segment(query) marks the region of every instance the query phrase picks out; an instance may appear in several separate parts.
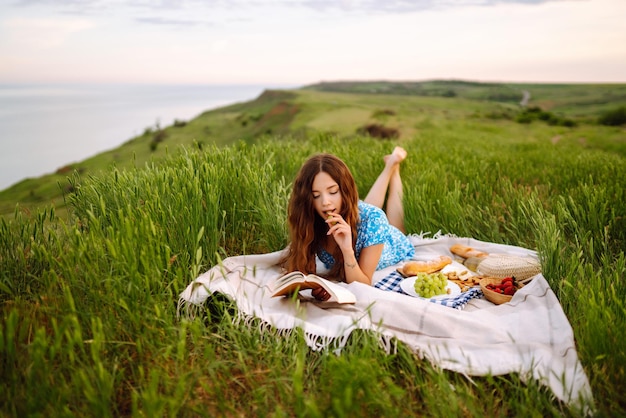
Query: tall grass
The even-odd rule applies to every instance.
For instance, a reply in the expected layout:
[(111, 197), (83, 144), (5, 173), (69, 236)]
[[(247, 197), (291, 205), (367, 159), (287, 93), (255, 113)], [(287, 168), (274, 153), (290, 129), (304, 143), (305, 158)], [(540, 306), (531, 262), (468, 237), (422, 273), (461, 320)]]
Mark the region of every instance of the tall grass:
[[(382, 167), (382, 156), (396, 144), (358, 137), (348, 139), (319, 134), (304, 141), (286, 138), (268, 138), (260, 144), (188, 151), (141, 169), (114, 171), (103, 177), (74, 182), (70, 221), (57, 218), (52, 208), (29, 217), (17, 210), (15, 220), (0, 220), (0, 298), (3, 313), (0, 325), (0, 412), (7, 416), (50, 415), (59, 416), (341, 416), (354, 415), (409, 416), (578, 416), (579, 412), (559, 403), (546, 388), (515, 375), (469, 379), (431, 366), (399, 343), (395, 354), (386, 355), (373, 335), (357, 331), (340, 357), (328, 352), (310, 352), (298, 330), (286, 336), (255, 322), (245, 325), (233, 321), (235, 307), (223, 297), (212, 297), (202, 316), (192, 321), (176, 319), (177, 296), (195, 276), (229, 255), (279, 250), (288, 243), (285, 221), (290, 182), (304, 158), (317, 151), (334, 152), (350, 164), (363, 197)], [(561, 144), (486, 131), (477, 123), (452, 124), (435, 139), (419, 137), (403, 143), (411, 156), (403, 165), (407, 227), (410, 232), (439, 232), (538, 249), (546, 277), (559, 298), (574, 330), (580, 356), (596, 396), (599, 417), (625, 414), (626, 319), (624, 270), (626, 163), (617, 154), (583, 149), (575, 143)]]

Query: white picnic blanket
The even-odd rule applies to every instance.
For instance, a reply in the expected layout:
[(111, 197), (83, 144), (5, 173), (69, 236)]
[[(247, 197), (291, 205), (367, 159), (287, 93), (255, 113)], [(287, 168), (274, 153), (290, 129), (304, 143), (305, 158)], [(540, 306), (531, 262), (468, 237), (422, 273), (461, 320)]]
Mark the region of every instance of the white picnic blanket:
[[(594, 404), (587, 377), (578, 358), (572, 329), (558, 300), (543, 275), (539, 274), (527, 285), (518, 291), (509, 303), (496, 305), (482, 298), (469, 301), (461, 311), (422, 299), (357, 283), (343, 284), (357, 296), (356, 304), (340, 305), (270, 297), (267, 283), (281, 274), (277, 264), (282, 252), (230, 257), (195, 279), (180, 296), (179, 314), (192, 315), (194, 309), (203, 304), (211, 293), (218, 292), (233, 298), (242, 316), (259, 318), (279, 331), (302, 327), (310, 347), (314, 349), (332, 348), (339, 351), (354, 329), (375, 330), (388, 351), (394, 338), (406, 344), (416, 353), (439, 367), (471, 376), (519, 373), (522, 379), (534, 378), (551, 389), (560, 400), (588, 411)], [(453, 256), (448, 249), (455, 243), (467, 245), (486, 252), (537, 257), (536, 252), (522, 248), (479, 241), (474, 239), (437, 235), (433, 238), (411, 236), (418, 258), (443, 255)], [(388, 275), (395, 267), (376, 272), (374, 282)]]

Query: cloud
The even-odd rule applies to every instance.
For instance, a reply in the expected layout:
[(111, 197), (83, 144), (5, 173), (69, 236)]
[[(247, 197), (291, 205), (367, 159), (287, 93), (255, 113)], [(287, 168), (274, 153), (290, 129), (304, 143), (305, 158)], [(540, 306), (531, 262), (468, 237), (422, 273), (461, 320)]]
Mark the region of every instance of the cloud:
[(620, 19), (626, 10), (625, 0), (246, 0), (23, 0), (20, 6), (0, 4), (0, 55), (7, 58), (0, 62), (0, 81), (41, 79), (56, 80), (167, 82), (286, 82), (298, 84), (320, 79), (411, 79), (448, 78), (523, 81), (608, 81), (623, 80), (625, 60), (623, 49), (624, 27)]
[(74, 34), (91, 28), (96, 25), (89, 20), (78, 18), (13, 18), (3, 22), (6, 29), (6, 38), (14, 43), (29, 46), (48, 48), (60, 46), (65, 42), (67, 38)]
[(182, 27), (186, 27), (204, 25), (210, 26), (210, 23), (196, 20), (182, 19), (178, 19), (155, 17), (139, 17), (134, 20), (140, 23), (160, 25), (167, 26)]
[(322, 12), (332, 10), (354, 12), (378, 12), (397, 13), (470, 6), (492, 6), (500, 4), (519, 4), (536, 5), (549, 2), (556, 2), (564, 0), (160, 0), (156, 1), (152, 0), (19, 0), (15, 4), (19, 6), (37, 6), (46, 5), (73, 12), (86, 11), (96, 12), (100, 10), (112, 9), (116, 7), (123, 7), (166, 11), (179, 10), (213, 10), (217, 9), (246, 12), (251, 9), (265, 9), (270, 8), (293, 9), (304, 8)]
[[(493, 6), (505, 4), (537, 5), (550, 2), (559, 2), (564, 0), (15, 0), (11, 8), (39, 12), (45, 10), (49, 13), (88, 17), (93, 19), (101, 17), (123, 16), (129, 22), (179, 29), (198, 27), (211, 27), (233, 23), (266, 22), (279, 15), (294, 22), (303, 19), (331, 19), (377, 15), (398, 15), (436, 10), (451, 10), (469, 7)], [(205, 18), (210, 17), (210, 21)]]
[(546, 3), (552, 1), (562, 1), (560, 0), (411, 0), (339, 0), (304, 0), (299, 3), (303, 6), (316, 10), (334, 10), (338, 9), (346, 11), (379, 12), (395, 13), (414, 12), (439, 9), (446, 9), (458, 7), (475, 6), (494, 6), (500, 4), (526, 4), (530, 5)]

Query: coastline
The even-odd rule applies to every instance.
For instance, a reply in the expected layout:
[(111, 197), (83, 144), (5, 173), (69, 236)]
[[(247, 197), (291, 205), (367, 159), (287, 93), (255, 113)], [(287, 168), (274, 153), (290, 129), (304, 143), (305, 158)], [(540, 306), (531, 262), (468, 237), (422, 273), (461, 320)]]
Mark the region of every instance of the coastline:
[(53, 173), (59, 168), (115, 148), (143, 133), (146, 128), (172, 125), (176, 120), (189, 121), (204, 112), (240, 102), (254, 99), (267, 88), (294, 88), (290, 86), (242, 85), (183, 85), (89, 84), (2, 84), (0, 88), (0, 137), (3, 143), (3, 152), (0, 158), (0, 192), (25, 180)]

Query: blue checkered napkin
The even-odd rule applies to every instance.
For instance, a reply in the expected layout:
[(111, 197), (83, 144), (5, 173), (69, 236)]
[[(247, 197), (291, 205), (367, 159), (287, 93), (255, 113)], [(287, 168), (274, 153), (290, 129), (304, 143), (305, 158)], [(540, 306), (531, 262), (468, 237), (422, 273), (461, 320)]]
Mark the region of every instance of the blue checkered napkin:
[[(473, 287), (466, 291), (452, 297), (444, 298), (433, 298), (429, 299), (423, 298), (422, 299), (445, 306), (457, 309), (463, 309), (470, 300), (475, 298), (479, 298), (483, 296), (481, 289), (477, 287)], [(387, 291), (393, 291), (406, 295), (408, 294), (401, 289), (400, 282), (405, 279), (399, 272), (393, 271), (374, 285), (376, 288)]]
[(405, 278), (399, 272), (394, 270), (390, 274), (386, 276), (373, 286), (382, 290), (391, 291), (401, 293), (406, 295), (408, 294), (401, 289), (400, 282)]

